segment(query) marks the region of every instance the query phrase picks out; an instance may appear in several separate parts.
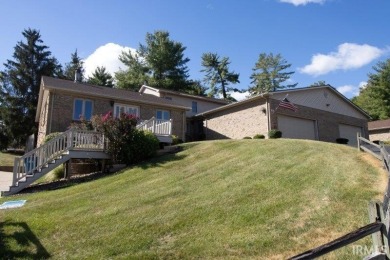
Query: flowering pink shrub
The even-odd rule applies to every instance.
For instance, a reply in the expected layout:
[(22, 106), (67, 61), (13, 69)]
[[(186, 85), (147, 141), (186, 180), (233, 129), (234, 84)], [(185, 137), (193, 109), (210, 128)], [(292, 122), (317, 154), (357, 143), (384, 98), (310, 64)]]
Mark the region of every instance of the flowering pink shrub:
[(128, 164), (134, 163), (142, 160), (154, 155), (159, 146), (159, 141), (154, 135), (150, 136), (143, 131), (136, 129), (138, 118), (133, 115), (122, 113), (119, 118), (114, 117), (111, 111), (102, 116), (96, 115), (91, 118), (92, 125), (97, 131), (102, 132), (109, 141), (108, 151), (113, 158), (114, 162), (120, 162)]

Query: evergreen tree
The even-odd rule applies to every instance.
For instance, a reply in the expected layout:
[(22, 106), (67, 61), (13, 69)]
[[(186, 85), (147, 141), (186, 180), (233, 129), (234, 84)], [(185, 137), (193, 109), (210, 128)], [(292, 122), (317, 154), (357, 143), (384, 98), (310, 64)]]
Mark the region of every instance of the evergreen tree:
[(360, 94), (351, 100), (357, 105), (363, 109), (375, 120), (381, 119), (386, 119), (390, 118), (390, 58), (385, 61), (381, 61), (376, 64), (373, 69), (376, 73), (369, 73), (368, 76), (369, 78), (366, 86), (360, 89)]
[(230, 63), (229, 58), (226, 57), (220, 58), (217, 53), (204, 53), (202, 56), (202, 66), (205, 68), (200, 71), (206, 73), (204, 80), (205, 82), (210, 84), (211, 91), (211, 95), (214, 95), (218, 93), (221, 93), (224, 99), (228, 98), (227, 90), (228, 91), (232, 90), (232, 88), (228, 88), (229, 83), (235, 84), (239, 82), (239, 74), (229, 71), (229, 65)]
[(128, 88), (133, 89), (138, 88), (145, 83), (150, 86), (155, 87), (180, 91), (186, 91), (188, 87), (188, 72), (187, 63), (189, 59), (184, 57), (184, 52), (186, 48), (181, 43), (174, 41), (169, 38), (169, 33), (164, 31), (157, 31), (152, 34), (147, 32), (145, 45), (141, 44), (135, 54), (130, 51), (122, 53), (119, 58), (128, 68), (127, 70), (118, 72), (115, 75), (119, 88)]
[(1, 102), (1, 116), (6, 132), (10, 134), (9, 138), (15, 142), (15, 145), (23, 145), (28, 135), (37, 132), (35, 121), (36, 108), (38, 99), (41, 78), (43, 75), (57, 77), (61, 71), (61, 67), (58, 62), (51, 54), (47, 46), (43, 45), (39, 31), (32, 29), (25, 29), (22, 33), (26, 41), (19, 41), (14, 49), (13, 59), (4, 63), (5, 69), (1, 74), (1, 93), (2, 97)]
[(97, 67), (93, 73), (91, 78), (90, 76), (87, 81), (90, 84), (108, 87), (112, 88), (113, 86), (113, 79), (110, 73), (105, 70), (107, 69), (103, 66), (101, 67)]
[(251, 95), (255, 95), (272, 91), (275, 91), (279, 89), (290, 88), (295, 87), (298, 83), (283, 86), (282, 83), (289, 79), (294, 72), (285, 72), (285, 70), (292, 66), (279, 54), (275, 55), (271, 54), (261, 53), (258, 60), (253, 69), (254, 72), (251, 76), (253, 86), (248, 89)]
[(71, 60), (70, 62), (65, 64), (65, 68), (63, 73), (64, 75), (62, 76), (66, 79), (74, 81), (76, 72), (78, 70), (79, 75), (78, 75), (81, 80), (79, 81), (83, 81), (84, 79), (85, 70), (83, 66), (84, 66), (84, 62), (83, 61), (78, 55), (77, 48), (74, 53), (71, 53)]

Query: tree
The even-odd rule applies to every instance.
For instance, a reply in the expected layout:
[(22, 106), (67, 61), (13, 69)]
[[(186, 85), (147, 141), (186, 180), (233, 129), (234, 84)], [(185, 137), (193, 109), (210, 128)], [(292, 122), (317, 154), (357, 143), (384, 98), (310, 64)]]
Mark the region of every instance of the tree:
[(239, 83), (239, 74), (229, 71), (229, 66), (230, 62), (228, 57), (220, 58), (217, 53), (204, 53), (202, 56), (202, 66), (205, 68), (200, 71), (206, 73), (204, 80), (206, 83), (210, 84), (211, 91), (212, 95), (217, 93), (221, 93), (224, 99), (228, 98), (227, 92), (233, 89), (227, 87), (230, 83), (234, 84)]
[(206, 91), (207, 91), (207, 87), (203, 86), (200, 80), (195, 80), (193, 81), (189, 81), (188, 88), (186, 92), (187, 93), (193, 95), (203, 96), (207, 96)]
[(294, 72), (293, 71), (287, 72), (284, 71), (292, 66), (279, 54), (275, 55), (271, 54), (261, 53), (258, 60), (253, 69), (254, 72), (251, 76), (253, 86), (248, 89), (251, 95), (254, 95), (278, 90), (279, 89), (290, 88), (295, 87), (298, 83), (283, 86), (281, 84), (289, 79)]
[(369, 73), (368, 76), (369, 78), (366, 86), (361, 88), (359, 95), (353, 98), (352, 101), (357, 105), (366, 111), (374, 120), (390, 118), (390, 58), (385, 61), (381, 61), (376, 64), (373, 69), (376, 73)]
[(181, 43), (170, 40), (168, 31), (155, 31), (153, 34), (149, 33), (146, 34), (146, 41), (145, 45), (141, 44), (135, 54), (130, 51), (122, 53), (119, 58), (128, 68), (124, 71), (114, 74), (118, 83), (118, 88), (129, 88), (134, 89), (135, 87), (139, 88), (143, 84), (147, 83), (149, 86), (174, 90), (186, 90), (188, 86), (188, 73), (187, 62), (189, 62), (189, 58), (184, 58), (184, 52), (186, 48)]
[(75, 80), (75, 74), (78, 69), (78, 71), (79, 75), (78, 75), (81, 80), (79, 81), (83, 81), (85, 71), (83, 66), (84, 64), (83, 60), (78, 56), (77, 48), (74, 53), (71, 53), (71, 60), (70, 62), (65, 64), (64, 74), (64, 78), (70, 80)]
[(58, 62), (51, 54), (47, 46), (43, 45), (39, 31), (30, 28), (22, 31), (25, 41), (18, 42), (14, 49), (13, 59), (4, 63), (5, 69), (1, 74), (0, 80), (1, 94), (1, 110), (2, 114), (1, 116), (6, 132), (10, 134), (10, 140), (14, 141), (16, 145), (23, 145), (28, 135), (37, 132), (35, 121), (36, 108), (38, 99), (41, 78), (43, 75), (57, 77), (61, 71), (61, 67)]
[(103, 66), (101, 67), (97, 67), (93, 73), (92, 72), (92, 77), (89, 77), (87, 81), (90, 84), (108, 87), (112, 88), (113, 86), (113, 79), (110, 73), (105, 70), (107, 69)]
[(318, 81), (310, 85), (309, 87), (318, 87), (322, 86), (326, 86), (330, 85), (328, 84), (323, 80), (319, 80), (321, 81)]

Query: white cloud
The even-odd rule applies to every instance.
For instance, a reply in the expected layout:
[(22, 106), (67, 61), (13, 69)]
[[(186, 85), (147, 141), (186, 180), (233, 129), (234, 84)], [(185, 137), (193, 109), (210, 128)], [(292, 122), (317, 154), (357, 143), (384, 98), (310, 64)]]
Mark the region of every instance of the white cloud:
[(363, 89), (366, 88), (366, 87), (368, 83), (365, 81), (363, 81), (359, 83), (359, 89)]
[(109, 73), (114, 77), (114, 72), (117, 72), (120, 68), (125, 69), (125, 66), (118, 58), (122, 51), (126, 51), (126, 52), (130, 51), (135, 52), (135, 49), (128, 47), (123, 46), (113, 43), (108, 43), (99, 47), (90, 55), (84, 60), (85, 76), (88, 77), (92, 75), (92, 74), (98, 66), (104, 66)]
[(327, 0), (280, 0), (280, 2), (293, 4), (294, 6), (305, 5), (311, 3), (322, 4)]
[(247, 97), (251, 95), (249, 93), (248, 91), (240, 93), (241, 92), (237, 92), (231, 91), (227, 93), (231, 94), (230, 95), (238, 101), (239, 101), (249, 98)]
[(360, 45), (352, 43), (344, 43), (340, 45), (339, 44), (337, 52), (332, 52), (328, 54), (317, 54), (313, 56), (311, 60), (311, 64), (307, 65), (302, 68), (297, 69), (302, 73), (303, 73), (315, 76), (326, 74), (332, 71), (343, 69), (344, 70), (359, 68), (363, 66), (368, 64), (388, 51), (389, 50), (383, 49), (383, 50), (376, 47), (365, 44), (364, 45)]
[(340, 93), (349, 98), (359, 95), (360, 89), (365, 88), (365, 87), (367, 84), (367, 82), (363, 81), (356, 86), (352, 85), (347, 85), (341, 86), (336, 88)]

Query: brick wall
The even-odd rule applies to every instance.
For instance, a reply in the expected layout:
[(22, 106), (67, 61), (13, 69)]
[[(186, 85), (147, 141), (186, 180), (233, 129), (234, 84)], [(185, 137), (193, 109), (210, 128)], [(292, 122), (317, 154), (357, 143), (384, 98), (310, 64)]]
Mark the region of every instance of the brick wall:
[(204, 129), (207, 140), (224, 139), (241, 139), (247, 136), (252, 137), (257, 134), (262, 134), (267, 136), (268, 130), (267, 105), (265, 101), (257, 99), (249, 102), (214, 113), (210, 116), (206, 116), (206, 120), (204, 122)]
[[(47, 109), (42, 109), (39, 126), (38, 144), (40, 144), (40, 140), (43, 140), (45, 135), (54, 132), (62, 132), (66, 131), (72, 122), (78, 122), (72, 119), (73, 115), (74, 98), (80, 98), (79, 96), (75, 96), (63, 94), (50, 94), (50, 99), (43, 103)], [(165, 108), (161, 108), (162, 109), (170, 111), (173, 124), (172, 133), (184, 139), (185, 135), (184, 136), (185, 130), (183, 124), (183, 115), (184, 111), (176, 110), (170, 110)], [(93, 114), (103, 115), (114, 108), (110, 105), (111, 99), (99, 99), (85, 98), (93, 101)], [(132, 104), (140, 107), (140, 116), (142, 120), (146, 120), (156, 116), (156, 110), (160, 108), (151, 105), (137, 104)]]
[(389, 129), (386, 129), (382, 130), (371, 130), (369, 134), (369, 140), (374, 141), (378, 141), (376, 140), (383, 141), (389, 141), (390, 139), (390, 131)]

